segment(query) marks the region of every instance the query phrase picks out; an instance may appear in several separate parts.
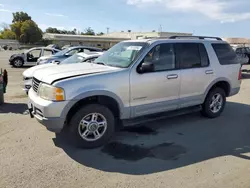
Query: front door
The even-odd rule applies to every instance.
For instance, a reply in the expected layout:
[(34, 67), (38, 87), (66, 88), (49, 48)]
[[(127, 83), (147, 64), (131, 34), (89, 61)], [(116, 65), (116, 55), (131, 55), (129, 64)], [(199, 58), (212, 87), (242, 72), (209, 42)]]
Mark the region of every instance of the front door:
[(28, 52), (26, 58), (27, 56), (26, 64), (29, 65), (36, 65), (36, 63), (39, 57), (40, 59), (42, 50), (40, 49), (35, 49), (33, 50), (32, 50)]
[[(134, 117), (150, 114), (177, 109), (178, 107), (179, 96), (180, 80), (180, 72), (177, 68), (175, 58), (174, 44), (165, 43), (154, 46), (150, 51), (143, 60), (137, 68), (131, 72), (130, 79), (130, 90), (131, 94), (130, 98), (131, 112), (131, 116)], [(141, 73), (136, 72), (143, 62), (152, 62), (154, 68), (153, 72)]]

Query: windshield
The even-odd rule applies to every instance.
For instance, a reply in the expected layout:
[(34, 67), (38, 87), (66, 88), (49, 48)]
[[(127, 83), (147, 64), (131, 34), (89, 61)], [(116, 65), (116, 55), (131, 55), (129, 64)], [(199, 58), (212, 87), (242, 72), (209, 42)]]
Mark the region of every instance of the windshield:
[(104, 64), (108, 66), (113, 66), (117, 67), (126, 68), (130, 66), (132, 62), (136, 59), (141, 52), (142, 50), (147, 44), (146, 42), (121, 42), (114, 46), (106, 52), (101, 56), (94, 61), (94, 63)]
[(68, 52), (69, 49), (67, 48), (65, 49), (54, 54), (54, 55), (59, 56), (61, 56)]
[(59, 64), (68, 64), (79, 63), (83, 62), (86, 58), (85, 59), (82, 55), (76, 54), (66, 59)]

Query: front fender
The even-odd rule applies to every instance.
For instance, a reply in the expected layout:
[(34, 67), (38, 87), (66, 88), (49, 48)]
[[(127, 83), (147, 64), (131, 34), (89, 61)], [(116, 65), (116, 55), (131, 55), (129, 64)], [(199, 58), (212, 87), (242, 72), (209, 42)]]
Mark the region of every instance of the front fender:
[(94, 96), (105, 96), (113, 98), (118, 104), (119, 105), (120, 113), (120, 117), (123, 119), (127, 118), (130, 116), (130, 112), (129, 109), (125, 108), (124, 109), (124, 105), (120, 97), (115, 94), (115, 93), (105, 90), (93, 90), (91, 91), (87, 91), (77, 95), (78, 96), (73, 97), (72, 99), (68, 101), (68, 103), (63, 110), (61, 116), (62, 118), (66, 119), (68, 113), (73, 106), (78, 102), (83, 99)]

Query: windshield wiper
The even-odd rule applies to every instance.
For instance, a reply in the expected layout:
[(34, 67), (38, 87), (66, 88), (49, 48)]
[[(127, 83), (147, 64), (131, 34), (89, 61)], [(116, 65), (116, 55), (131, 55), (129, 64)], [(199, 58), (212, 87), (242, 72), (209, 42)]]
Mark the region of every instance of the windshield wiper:
[(103, 65), (107, 66), (108, 65), (103, 62), (92, 62), (95, 64)]

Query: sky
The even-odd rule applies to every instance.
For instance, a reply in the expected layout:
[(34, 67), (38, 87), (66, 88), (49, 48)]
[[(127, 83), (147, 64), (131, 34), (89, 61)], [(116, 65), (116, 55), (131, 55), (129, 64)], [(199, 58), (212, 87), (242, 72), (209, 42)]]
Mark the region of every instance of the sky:
[(107, 26), (110, 32), (114, 32), (131, 30), (135, 32), (145, 31), (160, 30), (168, 32), (185, 32), (192, 33), (196, 35), (204, 35), (226, 37), (246, 37), (250, 38), (250, 0), (69, 0), (17, 0), (0, 0), (0, 23), (6, 23), (10, 24), (12, 20), (12, 12), (21, 11), (27, 12), (43, 31), (48, 27), (56, 27), (59, 29), (64, 29), (71, 30), (75, 28), (80, 31), (84, 31), (88, 27), (93, 28), (95, 32), (107, 32)]

